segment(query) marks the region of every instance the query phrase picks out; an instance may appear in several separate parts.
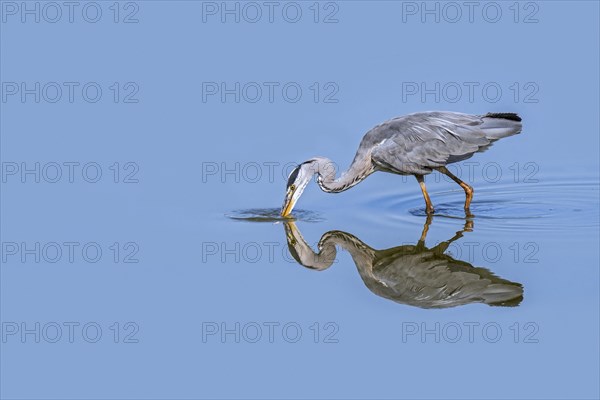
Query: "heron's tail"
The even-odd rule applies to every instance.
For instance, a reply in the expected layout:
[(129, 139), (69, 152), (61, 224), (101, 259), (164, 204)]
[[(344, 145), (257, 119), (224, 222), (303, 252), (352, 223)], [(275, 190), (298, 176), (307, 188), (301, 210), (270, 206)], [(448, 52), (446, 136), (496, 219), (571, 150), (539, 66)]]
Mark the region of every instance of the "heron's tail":
[(482, 296), (484, 303), (494, 306), (517, 306), (523, 299), (523, 287), (519, 284), (509, 282), (511, 283), (499, 283), (491, 284), (484, 289)]
[(491, 140), (497, 140), (509, 136), (520, 133), (522, 128), (521, 118), (518, 114), (512, 113), (489, 113), (483, 116), (482, 115), (483, 124), (478, 127), (485, 132), (486, 137)]

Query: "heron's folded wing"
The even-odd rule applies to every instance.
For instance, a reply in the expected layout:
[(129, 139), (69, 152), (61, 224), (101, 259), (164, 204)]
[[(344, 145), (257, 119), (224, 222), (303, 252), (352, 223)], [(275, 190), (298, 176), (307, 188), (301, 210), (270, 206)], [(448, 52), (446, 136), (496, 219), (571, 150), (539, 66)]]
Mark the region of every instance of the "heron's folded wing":
[(438, 118), (429, 118), (418, 121), (413, 121), (406, 119), (394, 120), (377, 128), (389, 130), (387, 138), (374, 148), (371, 154), (374, 163), (383, 169), (398, 173), (413, 174), (428, 174), (434, 168), (471, 157), (474, 153), (483, 149), (492, 142), (478, 126), (474, 120), (462, 123), (448, 119)]

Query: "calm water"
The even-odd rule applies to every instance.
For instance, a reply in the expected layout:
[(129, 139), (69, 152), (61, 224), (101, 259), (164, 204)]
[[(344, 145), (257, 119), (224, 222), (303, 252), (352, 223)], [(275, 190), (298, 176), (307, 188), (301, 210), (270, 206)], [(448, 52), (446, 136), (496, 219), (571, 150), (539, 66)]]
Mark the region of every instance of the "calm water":
[[(419, 2), (321, 3), (316, 21), (332, 16), (338, 23), (315, 23), (313, 3), (301, 3), (303, 20), (248, 23), (221, 23), (219, 3), (141, 1), (133, 24), (115, 23), (107, 2), (100, 23), (37, 23), (2, 22), (2, 82), (95, 82), (104, 90), (101, 101), (49, 101), (16, 95), (1, 103), (2, 215), (1, 321), (1, 398), (599, 398), (600, 206), (597, 2), (539, 2), (515, 12), (502, 2), (502, 20), (492, 24), (476, 14), (476, 21), (446, 22), (420, 22)], [(433, 109), (474, 113), (517, 112), (523, 117), (523, 134), (498, 141), (492, 148), (450, 169), (476, 189), (470, 218), (463, 213), (464, 191), (437, 173), (426, 177), (436, 214), (428, 219), (416, 179), (377, 173), (345, 193), (327, 194), (311, 183), (288, 220), (279, 217), (287, 175), (296, 164), (316, 155), (327, 156), (346, 169), (365, 131), (396, 115)], [(39, 163), (40, 182), (21, 171), (34, 168)], [(477, 84), (472, 99), (465, 88), (468, 82)], [(298, 101), (290, 101), (297, 87), (303, 92)], [(267, 90), (273, 81), (276, 88), (271, 102)], [(427, 89), (440, 90), (422, 97), (421, 84)], [(264, 90), (255, 102), (255, 83)], [(500, 88), (502, 95), (492, 99), (492, 88)], [(54, 181), (55, 162), (63, 174)], [(135, 8), (122, 8), (121, 19)], [(456, 84), (465, 91), (455, 99)], [(76, 170), (70, 182), (68, 164)]]

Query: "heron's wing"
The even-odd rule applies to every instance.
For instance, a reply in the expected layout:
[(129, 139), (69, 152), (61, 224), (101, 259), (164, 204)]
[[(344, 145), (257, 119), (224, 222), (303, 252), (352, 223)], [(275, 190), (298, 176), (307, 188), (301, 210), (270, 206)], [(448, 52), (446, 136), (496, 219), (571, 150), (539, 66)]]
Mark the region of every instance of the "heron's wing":
[(369, 134), (372, 139), (381, 139), (372, 151), (371, 156), (374, 163), (382, 169), (398, 173), (413, 174), (428, 174), (434, 168), (469, 158), (476, 152), (482, 151), (489, 147), (494, 140), (520, 131), (520, 123), (502, 118), (445, 112), (431, 112), (414, 114), (394, 119), (386, 122), (373, 129)]

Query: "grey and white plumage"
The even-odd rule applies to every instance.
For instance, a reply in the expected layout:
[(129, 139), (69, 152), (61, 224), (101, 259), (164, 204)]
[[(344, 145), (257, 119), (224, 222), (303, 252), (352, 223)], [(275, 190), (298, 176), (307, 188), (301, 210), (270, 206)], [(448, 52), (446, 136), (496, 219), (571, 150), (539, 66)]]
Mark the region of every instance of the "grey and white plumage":
[[(452, 112), (421, 112), (391, 119), (373, 128), (365, 134), (349, 168), (337, 178), (335, 164), (325, 157), (314, 157), (297, 166), (291, 173), (288, 180), (286, 196), (282, 210), (283, 217), (289, 214), (308, 183), (314, 174), (318, 175), (317, 182), (323, 191), (333, 193), (344, 191), (354, 186), (376, 171), (381, 171), (404, 175), (415, 175), (421, 184), (423, 176), (437, 170), (450, 176), (466, 190), (468, 201), (464, 204), (467, 210), (470, 203), (468, 190), (473, 190), (444, 168), (448, 164), (468, 159), (475, 153), (485, 151), (498, 139), (520, 133), (522, 128), (521, 119), (516, 113), (490, 113), (483, 115), (474, 115)], [(433, 211), (423, 184), (421, 185), (429, 211)]]
[(513, 114), (490, 114), (479, 116), (458, 113), (438, 112), (413, 114), (390, 120), (376, 127), (366, 134), (359, 148), (372, 148), (371, 159), (380, 169), (402, 174), (429, 174), (437, 167), (468, 159), (477, 152), (485, 151), (495, 140), (521, 132), (520, 118)]
[(523, 298), (523, 288), (521, 284), (500, 278), (485, 268), (477, 267), (446, 254), (450, 244), (462, 236), (463, 232), (458, 232), (454, 237), (431, 248), (425, 246), (424, 237), (415, 245), (405, 245), (383, 250), (375, 250), (353, 235), (342, 231), (331, 231), (324, 234), (318, 244), (319, 253), (315, 253), (303, 238), (293, 222), (285, 223), (289, 251), (299, 264), (311, 269), (325, 270), (335, 261), (337, 253), (336, 246), (340, 246), (349, 252), (365, 285), (376, 295), (401, 303), (422, 308), (447, 308), (473, 303), (483, 303), (495, 306), (517, 306)]

